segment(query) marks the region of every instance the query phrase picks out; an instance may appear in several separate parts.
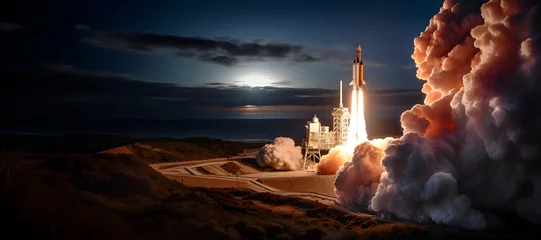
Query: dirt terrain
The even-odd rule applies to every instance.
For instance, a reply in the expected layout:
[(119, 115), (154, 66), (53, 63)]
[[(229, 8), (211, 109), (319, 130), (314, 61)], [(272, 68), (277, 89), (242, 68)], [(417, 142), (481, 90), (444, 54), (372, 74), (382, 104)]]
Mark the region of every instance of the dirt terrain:
[(115, 154), (59, 153), (59, 148), (47, 151), (18, 151), (11, 146), (0, 152), (0, 224), (0, 229), (5, 236), (16, 236), (21, 239), (311, 239), (338, 238), (363, 239), (367, 238), (382, 239), (405, 237), (426, 238), (440, 238), (438, 234), (419, 226), (399, 223), (386, 223), (370, 217), (352, 215), (318, 201), (311, 201), (302, 198), (241, 189), (214, 189), (191, 187), (166, 177), (148, 165), (148, 160), (136, 155), (120, 151)]
[[(425, 226), (379, 219), (375, 216), (351, 213), (334, 202), (331, 178), (325, 178), (309, 171), (275, 172), (260, 168), (253, 161), (253, 151), (237, 151), (241, 155), (234, 157), (221, 156), (214, 159), (153, 163), (154, 155), (137, 154), (122, 147), (136, 143), (116, 144), (109, 147), (116, 150), (101, 149), (99, 154), (88, 153), (83, 147), (77, 148), (70, 153), (59, 153), (61, 145), (47, 151), (18, 151), (10, 145), (0, 152), (0, 229), (6, 237), (16, 235), (22, 239), (235, 239), (467, 239), (507, 239), (519, 237), (526, 239), (535, 239), (530, 227), (517, 225), (515, 229), (503, 229), (493, 232), (472, 232), (435, 226)], [(140, 143), (157, 152), (167, 151), (159, 146)], [(219, 175), (198, 171), (205, 168), (215, 170)], [(310, 188), (310, 181), (321, 181)]]
[[(3, 190), (0, 197), (2, 215), (0, 221), (3, 234), (10, 236), (16, 234), (22, 239), (169, 239), (318, 239), (325, 237), (350, 236), (356, 238), (394, 238), (402, 236), (429, 238), (429, 231), (419, 226), (414, 225), (387, 223), (368, 217), (349, 215), (321, 203), (285, 196), (242, 190), (219, 190), (191, 188), (163, 176), (151, 168), (140, 158), (128, 155), (72, 155), (22, 154), (4, 151), (1, 155), (2, 166), (1, 173)], [(320, 218), (328, 211), (336, 211), (336, 215)]]

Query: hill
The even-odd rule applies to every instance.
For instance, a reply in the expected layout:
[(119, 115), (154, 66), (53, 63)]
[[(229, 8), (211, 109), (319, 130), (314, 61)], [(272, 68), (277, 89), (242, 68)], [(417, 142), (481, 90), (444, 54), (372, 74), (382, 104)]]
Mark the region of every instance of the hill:
[(0, 155), (0, 182), (2, 189), (0, 196), (0, 225), (4, 235), (27, 239), (172, 239), (313, 239), (349, 237), (349, 239), (430, 238), (437, 236), (423, 227), (399, 223), (384, 223), (372, 218), (351, 215), (315, 202), (246, 191), (191, 188), (166, 178), (148, 166), (146, 161), (134, 155), (82, 154), (51, 154), (4, 151)]

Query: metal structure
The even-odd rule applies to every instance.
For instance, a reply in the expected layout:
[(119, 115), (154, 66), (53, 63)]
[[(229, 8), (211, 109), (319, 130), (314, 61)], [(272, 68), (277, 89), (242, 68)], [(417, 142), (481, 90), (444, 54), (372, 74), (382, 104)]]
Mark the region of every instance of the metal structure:
[(347, 143), (350, 114), (347, 108), (343, 108), (342, 97), (342, 81), (340, 81), (340, 103), (338, 108), (334, 108), (331, 113), (333, 117), (333, 129), (331, 132), (328, 126), (322, 126), (315, 114), (312, 121), (308, 121), (306, 125), (306, 136), (302, 143), (302, 147), (304, 150), (304, 160), (303, 169), (306, 165), (306, 161), (318, 162), (321, 157), (321, 150), (328, 150), (338, 145), (342, 145)]
[(333, 134), (334, 146), (339, 145), (343, 145), (347, 143), (349, 128), (350, 112), (349, 114), (348, 108), (343, 108), (342, 97), (342, 81), (340, 81), (340, 102), (338, 108), (334, 108), (332, 112), (333, 120)]
[[(309, 160), (316, 162), (316, 159), (318, 162), (321, 158), (320, 144), (321, 140), (321, 131), (322, 127), (320, 121), (315, 114), (312, 121), (308, 121), (306, 126), (306, 140), (303, 141), (303, 146), (305, 151), (304, 155), (303, 170), (306, 166), (306, 161)], [(328, 126), (327, 131), (328, 133)]]
[[(342, 81), (340, 81), (340, 102), (338, 108), (334, 108), (331, 113), (333, 118), (332, 131), (329, 131), (329, 127), (325, 126), (321, 126), (321, 124), (315, 115), (311, 123), (309, 120), (306, 126), (306, 137), (302, 142), (302, 147), (304, 150), (304, 167), (307, 160), (319, 160), (321, 157), (321, 150), (328, 150), (339, 145), (344, 145), (348, 143), (348, 137), (350, 141), (357, 142), (361, 139), (367, 139), (366, 132), (363, 128), (366, 126), (363, 109), (363, 89), (367, 86), (364, 77), (364, 64), (362, 58), (362, 51), (360, 45), (356, 48), (356, 55), (353, 61), (352, 72), (352, 82), (348, 85), (353, 86), (351, 108), (351, 112), (346, 108), (343, 107), (342, 96)], [(354, 128), (351, 133), (349, 128)], [(365, 134), (359, 136), (360, 132)]]

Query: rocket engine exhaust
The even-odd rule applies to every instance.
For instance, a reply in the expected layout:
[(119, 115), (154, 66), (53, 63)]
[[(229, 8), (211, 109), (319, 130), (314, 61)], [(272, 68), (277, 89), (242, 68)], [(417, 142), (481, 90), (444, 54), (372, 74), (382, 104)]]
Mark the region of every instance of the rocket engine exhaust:
[(364, 113), (364, 98), (363, 89), (359, 89), (357, 96), (357, 109), (358, 107), (357, 114), (357, 144), (359, 144), (363, 142), (368, 141), (368, 138), (366, 130), (366, 125)]
[[(369, 199), (366, 209), (408, 220), (423, 223), (431, 222), (470, 229), (481, 229), (493, 224), (485, 219), (485, 213), (476, 209), (510, 211), (533, 222), (541, 223), (541, 166), (541, 87), (541, 2), (532, 0), (506, 0), (472, 1), (446, 0), (439, 12), (431, 19), (427, 28), (414, 41), (415, 48), (412, 57), (417, 65), (417, 77), (426, 81), (422, 90), (426, 94), (425, 105), (417, 105), (402, 114), (401, 121), (405, 135), (399, 139), (378, 141), (385, 154), (380, 154), (365, 143), (354, 156), (354, 162), (347, 162), (339, 169), (335, 183), (335, 190), (341, 203), (358, 207)], [(350, 131), (356, 138), (347, 144), (356, 145), (365, 139), (363, 134), (362, 87), (354, 73), (352, 100), (352, 124)], [(378, 156), (382, 157), (380, 162), (383, 168), (376, 191), (372, 189), (373, 178), (368, 179), (361, 173), (367, 170)], [(352, 182), (364, 184), (347, 184)]]

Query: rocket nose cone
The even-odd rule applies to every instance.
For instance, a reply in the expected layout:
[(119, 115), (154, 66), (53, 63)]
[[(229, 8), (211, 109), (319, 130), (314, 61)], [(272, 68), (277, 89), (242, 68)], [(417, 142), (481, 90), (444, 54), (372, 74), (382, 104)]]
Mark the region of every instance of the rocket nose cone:
[(361, 50), (361, 48), (359, 44), (356, 49), (357, 50)]

